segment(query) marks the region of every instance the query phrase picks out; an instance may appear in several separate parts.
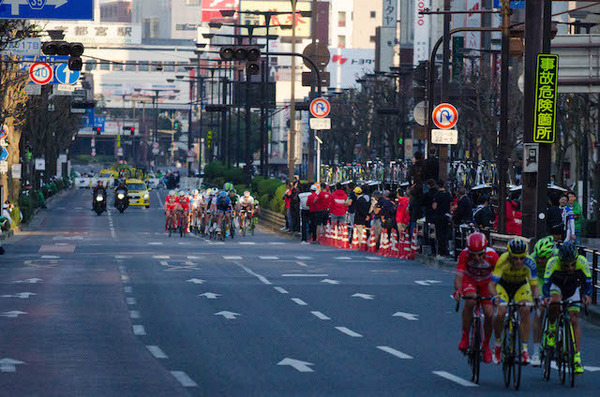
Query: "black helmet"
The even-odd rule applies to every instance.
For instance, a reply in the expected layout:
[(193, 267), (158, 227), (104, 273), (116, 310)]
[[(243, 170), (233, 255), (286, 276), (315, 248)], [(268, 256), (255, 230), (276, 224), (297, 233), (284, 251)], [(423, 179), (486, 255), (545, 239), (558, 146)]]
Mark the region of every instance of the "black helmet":
[(576, 260), (577, 256), (577, 248), (573, 242), (566, 242), (559, 247), (559, 257), (562, 264), (571, 264)]
[(528, 250), (527, 243), (524, 239), (520, 238), (515, 238), (511, 240), (510, 240), (507, 245), (507, 249), (509, 253), (511, 256), (522, 257), (526, 256)]

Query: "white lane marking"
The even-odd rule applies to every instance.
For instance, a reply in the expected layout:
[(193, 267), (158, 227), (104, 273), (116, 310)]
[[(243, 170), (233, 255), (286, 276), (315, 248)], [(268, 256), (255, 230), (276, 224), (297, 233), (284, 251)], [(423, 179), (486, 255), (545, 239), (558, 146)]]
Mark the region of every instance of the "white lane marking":
[(600, 371), (600, 367), (586, 366), (584, 366), (585, 371), (596, 372)]
[(301, 260), (309, 260), (313, 259), (313, 257), (307, 256), (297, 256), (294, 258)]
[(181, 371), (171, 371), (171, 373), (180, 383), (183, 387), (198, 387), (197, 383), (192, 380), (185, 372)]
[(161, 242), (150, 242), (146, 244), (150, 245), (163, 245), (163, 243)]
[(351, 330), (345, 327), (334, 327), (337, 329), (341, 332), (348, 335), (352, 337), (362, 337), (362, 335)]
[(336, 257), (333, 259), (338, 260), (352, 260), (352, 258), (351, 257), (339, 256), (341, 257)]
[(218, 299), (216, 298), (222, 295), (210, 292), (206, 292), (208, 293), (201, 294), (197, 296), (203, 297), (202, 296), (207, 298), (208, 299)]
[(434, 374), (444, 378), (461, 385), (467, 387), (477, 387), (480, 386), (476, 384), (456, 376), (447, 372), (443, 371), (433, 371)]
[(256, 245), (256, 243), (254, 242), (239, 242), (240, 245)]
[(130, 313), (130, 318), (133, 319), (137, 319), (141, 318), (139, 311), (133, 310), (131, 310)]
[(281, 287), (274, 287), (274, 289), (283, 294), (288, 294), (288, 291)]
[(262, 282), (267, 285), (272, 285), (272, 283), (266, 278), (265, 277), (254, 272), (250, 269), (244, 266), (239, 263), (236, 264), (239, 266), (248, 273), (256, 277)]
[(302, 372), (315, 372), (308, 366), (314, 365), (314, 363), (307, 362), (299, 360), (289, 358), (285, 358), (276, 365), (281, 366), (290, 366), (296, 369), (297, 371)]
[(168, 259), (166, 260), (170, 259), (170, 256), (166, 255), (155, 255), (154, 254), (153, 259)]
[(293, 274), (283, 274), (280, 276), (285, 277), (326, 277), (329, 275), (327, 274), (299, 274), (301, 273), (296, 274), (292, 273)]
[(114, 240), (115, 239), (117, 238), (115, 230), (113, 223), (111, 211), (107, 211), (108, 215), (109, 225), (111, 236)]
[(146, 347), (155, 358), (160, 359), (167, 359), (168, 357), (158, 346), (152, 345), (147, 345)]
[(340, 282), (336, 280), (326, 279), (325, 279), (320, 282), (325, 283), (326, 283), (334, 285), (340, 284)]
[(129, 305), (136, 305), (136, 299), (131, 297), (127, 297), (129, 298), (126, 298), (126, 303)]
[(278, 260), (279, 258), (275, 256), (259, 256), (259, 259), (266, 260)]
[(223, 311), (216, 313), (213, 315), (222, 316), (226, 319), (231, 320), (231, 319), (235, 320), (236, 318), (236, 316), (241, 316), (241, 314), (228, 311)]
[(366, 259), (375, 261), (377, 260), (381, 260), (381, 258), (377, 257), (375, 257), (367, 256)]
[(437, 283), (441, 283), (441, 281), (435, 280), (418, 280), (414, 282), (420, 285), (426, 286), (430, 286)]
[(377, 348), (383, 351), (393, 355), (401, 359), (413, 359), (413, 357), (397, 350), (387, 346), (377, 346)]
[(297, 263), (299, 266), (308, 267), (308, 265), (303, 262), (298, 261)]
[(20, 314), (21, 315), (25, 315), (29, 313), (26, 312), (18, 311), (12, 311), (8, 312), (5, 312), (0, 314), (0, 316), (10, 318), (18, 318)]
[(128, 294), (131, 294), (132, 292), (132, 287), (130, 286), (125, 286), (124, 288), (124, 292)]
[(331, 320), (330, 318), (319, 311), (311, 311), (312, 314), (321, 320)]
[(121, 280), (124, 282), (128, 282), (129, 280), (129, 276), (125, 274), (122, 274), (121, 276)]
[(40, 258), (43, 259), (60, 259), (60, 257), (58, 256), (44, 255)]
[(187, 259), (193, 260), (197, 260), (202, 259), (202, 257), (194, 256), (187, 256)]
[(242, 260), (242, 257), (240, 256), (223, 256), (223, 259), (228, 260)]
[(134, 334), (139, 336), (143, 336), (147, 335), (147, 334), (143, 325), (133, 325), (133, 330)]
[(374, 295), (359, 293), (355, 293), (355, 294), (350, 297), (352, 297), (361, 298), (367, 300), (372, 300), (374, 299)]
[(205, 280), (194, 278), (188, 280), (185, 282), (190, 282), (196, 284), (201, 284), (205, 282)]
[(126, 259), (131, 258), (130, 256), (120, 255), (115, 255), (115, 259)]
[(397, 312), (391, 316), (396, 317), (401, 317), (411, 321), (417, 321), (419, 320), (418, 316), (420, 316), (418, 314), (414, 314), (402, 312)]
[(295, 302), (296, 304), (301, 305), (307, 305), (307, 303), (302, 300), (298, 298), (292, 298), (291, 300)]
[(273, 245), (284, 245), (287, 243), (281, 242), (271, 242), (268, 244)]

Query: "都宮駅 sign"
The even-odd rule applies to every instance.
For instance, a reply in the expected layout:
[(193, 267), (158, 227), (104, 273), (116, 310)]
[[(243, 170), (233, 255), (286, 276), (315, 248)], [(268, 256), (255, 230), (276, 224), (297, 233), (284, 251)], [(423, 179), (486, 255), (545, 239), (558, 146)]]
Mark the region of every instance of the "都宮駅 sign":
[(533, 139), (535, 143), (554, 143), (555, 139), (556, 121), (557, 88), (558, 74), (558, 55), (554, 54), (539, 54), (537, 58), (536, 78), (536, 82)]
[(92, 23), (79, 21), (70, 21), (66, 22), (50, 22), (45, 25), (47, 30), (62, 30), (65, 37), (64, 40), (70, 42), (79, 42), (85, 45), (110, 44), (141, 44), (142, 40), (142, 28), (140, 24), (115, 22), (104, 22), (96, 21)]
[(0, 3), (0, 19), (22, 19), (45, 20), (93, 20), (94, 12), (94, 0), (2, 0)]
[[(513, 0), (511, 1), (510, 2), (510, 8), (513, 9), (524, 9), (525, 7), (525, 0)], [(502, 0), (494, 0), (494, 8), (501, 8), (502, 4)]]

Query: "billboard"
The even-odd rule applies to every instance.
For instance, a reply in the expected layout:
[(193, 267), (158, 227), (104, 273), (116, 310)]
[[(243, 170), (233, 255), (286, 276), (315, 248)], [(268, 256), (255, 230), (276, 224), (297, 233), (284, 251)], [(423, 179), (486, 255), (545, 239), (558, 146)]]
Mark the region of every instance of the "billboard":
[(374, 73), (375, 63), (375, 53), (374, 49), (358, 49), (336, 48), (329, 48), (331, 55), (331, 60), (327, 68), (330, 73), (331, 78), (330, 83), (330, 87), (337, 89), (345, 89), (355, 87), (359, 85), (356, 80), (365, 74)]
[(202, 22), (210, 22), (214, 18), (223, 18), (219, 10), (229, 10), (238, 9), (239, 4), (239, 0), (202, 0)]
[(101, 22), (97, 23), (86, 21), (74, 21), (72, 22), (48, 22), (45, 26), (45, 30), (63, 30), (65, 37), (64, 41), (73, 42), (80, 42), (84, 44), (115, 44), (132, 45), (141, 44), (142, 40), (142, 32), (141, 25), (129, 23), (111, 23)]
[[(244, 0), (241, 4), (242, 11), (254, 11), (265, 12), (269, 11), (286, 12), (290, 12), (290, 14), (276, 15), (272, 16), (271, 21), (271, 26), (288, 25), (292, 25), (291, 3), (289, 0), (283, 1), (266, 1)], [(296, 37), (310, 37), (311, 33), (311, 17), (307, 18), (303, 17), (297, 12), (296, 17)], [(246, 24), (265, 25), (264, 17), (259, 15), (242, 14), (241, 19), (241, 24)], [(275, 28), (269, 30), (269, 34), (275, 34), (285, 37), (292, 37), (292, 29), (287, 30)], [(311, 3), (307, 1), (297, 1), (297, 11), (311, 11)], [(262, 35), (266, 33), (262, 31), (255, 33)]]
[(431, 0), (412, 0), (414, 3), (415, 14), (414, 21), (414, 52), (413, 61), (414, 65), (418, 65), (420, 61), (429, 60), (430, 54), (430, 23), (431, 17), (427, 15), (422, 15), (418, 13), (426, 9), (431, 9)]

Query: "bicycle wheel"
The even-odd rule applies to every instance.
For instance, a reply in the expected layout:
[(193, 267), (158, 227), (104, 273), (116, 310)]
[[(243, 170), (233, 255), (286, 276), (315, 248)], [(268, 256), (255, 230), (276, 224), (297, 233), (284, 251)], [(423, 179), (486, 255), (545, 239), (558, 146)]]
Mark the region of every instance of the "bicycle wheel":
[(514, 358), (513, 363), (513, 385), (515, 390), (519, 390), (521, 378), (522, 358), (522, 342), (520, 333), (520, 329), (519, 325), (520, 321), (518, 321), (513, 324), (513, 338), (512, 336)]
[(575, 383), (574, 359), (575, 351), (575, 344), (572, 327), (570, 321), (565, 321), (565, 340), (566, 346), (565, 353), (565, 361), (566, 373), (568, 376), (571, 387), (574, 387)]
[(481, 356), (481, 322), (480, 318), (476, 317), (473, 322), (470, 355), (470, 359), (469, 359), (472, 369), (472, 376), (471, 381), (477, 384), (479, 383), (479, 379)]
[(502, 353), (502, 366), (504, 378), (504, 383), (506, 388), (510, 387), (511, 379), (511, 374), (513, 363), (512, 364), (514, 354), (511, 350), (513, 346), (511, 339), (510, 321), (507, 321), (505, 325), (503, 334)]
[(541, 356), (543, 376), (546, 381), (549, 381), (551, 372), (551, 364), (553, 356), (553, 349), (547, 346), (546, 341), (547, 334), (548, 330), (549, 320), (547, 314), (544, 314), (543, 327), (542, 326), (543, 331), (541, 345)]
[(558, 369), (558, 374), (560, 383), (563, 384), (565, 383), (566, 375), (565, 349), (564, 321), (564, 319), (560, 318), (557, 328), (556, 346), (557, 346), (556, 358), (556, 362)]
[(245, 236), (246, 234), (247, 225), (246, 227), (247, 219), (246, 217), (243, 217), (241, 221), (241, 232), (242, 236)]
[(235, 230), (234, 219), (232, 219), (232, 221), (230, 223), (230, 238), (233, 239), (234, 239), (235, 234)]

